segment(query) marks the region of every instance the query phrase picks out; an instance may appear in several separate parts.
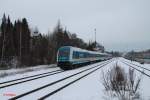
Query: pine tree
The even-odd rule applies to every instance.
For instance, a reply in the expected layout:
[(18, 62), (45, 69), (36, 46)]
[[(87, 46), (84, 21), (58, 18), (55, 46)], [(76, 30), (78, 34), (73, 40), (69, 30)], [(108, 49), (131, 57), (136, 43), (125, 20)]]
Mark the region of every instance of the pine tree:
[(14, 56), (14, 50), (13, 37), (13, 25), (10, 20), (9, 15), (7, 21), (6, 34), (5, 32), (6, 36), (5, 34), (6, 41), (5, 54), (6, 57), (10, 57)]
[(23, 48), (22, 52), (24, 55), (28, 55), (30, 50), (30, 32), (27, 21), (24, 17), (22, 20), (22, 50)]
[(27, 20), (24, 18), (23, 18), (20, 25), (20, 30), (19, 28), (20, 32), (19, 31), (20, 35), (20, 39), (19, 37), (20, 43), (20, 59), (22, 64), (28, 65), (29, 61), (30, 46), (30, 31)]
[(6, 42), (5, 35), (6, 29), (6, 25), (7, 21), (6, 23), (6, 17), (4, 13), (2, 20), (1, 29), (2, 34), (1, 35), (1, 44), (2, 42), (1, 47), (2, 47), (1, 50), (1, 65), (3, 63), (5, 50), (5, 40)]

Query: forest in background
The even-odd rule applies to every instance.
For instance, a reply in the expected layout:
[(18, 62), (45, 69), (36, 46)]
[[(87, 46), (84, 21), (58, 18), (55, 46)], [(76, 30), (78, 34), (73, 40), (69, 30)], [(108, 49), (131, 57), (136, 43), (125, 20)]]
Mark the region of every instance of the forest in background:
[[(53, 31), (53, 32), (50, 33), (50, 32), (42, 34), (39, 32), (37, 28), (33, 29), (31, 29), (28, 23), (26, 18), (19, 19), (14, 21), (14, 23), (13, 24), (9, 16), (7, 18), (4, 13), (0, 27), (0, 69), (4, 69), (29, 66), (39, 65), (43, 64), (47, 64), (56, 63), (56, 59), (57, 51), (61, 46), (73, 46), (89, 50), (93, 50), (93, 49), (97, 43), (95, 42), (91, 42), (87, 43), (85, 42), (74, 33), (69, 32), (68, 30), (64, 29), (59, 20)], [(100, 45), (98, 46), (101, 46), (104, 50), (104, 47)]]

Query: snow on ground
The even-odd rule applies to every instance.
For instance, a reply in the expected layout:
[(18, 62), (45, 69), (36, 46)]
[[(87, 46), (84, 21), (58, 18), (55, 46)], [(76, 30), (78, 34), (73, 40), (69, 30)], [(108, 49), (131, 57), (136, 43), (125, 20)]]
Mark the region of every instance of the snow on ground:
[(132, 61), (122, 58), (119, 59), (121, 59), (128, 62), (135, 64), (142, 67), (146, 68), (150, 70), (150, 64), (145, 64), (147, 63), (143, 64), (140, 64), (140, 62)]
[[(66, 84), (67, 84), (72, 81), (86, 74), (92, 70), (90, 70), (85, 73), (81, 73), (81, 74), (74, 77), (67, 79), (69, 80), (63, 80), (65, 81), (55, 84), (54, 86), (48, 87), (44, 89), (30, 95), (26, 97), (25, 97), (21, 99), (28, 100), (33, 98), (31, 97), (35, 97), (34, 99), (36, 99), (36, 100), (41, 97), (44, 96), (44, 95), (49, 93), (65, 85)], [(73, 97), (69, 94), (71, 98), (69, 99), (67, 100), (73, 100), (71, 99)], [(56, 99), (54, 100), (60, 100), (58, 99), (54, 98)], [(36, 95), (36, 97), (34, 96)], [(82, 98), (80, 99), (82, 100)], [(64, 100), (66, 100), (65, 98)], [(95, 67), (95, 69), (96, 69), (96, 68)], [(76, 100), (77, 100), (77, 99), (76, 98)]]
[(28, 74), (28, 72), (31, 72), (31, 74), (33, 70), (35, 74), (35, 71), (39, 72), (37, 71), (41, 72), (41, 70), (44, 70), (45, 72), (45, 69), (50, 68), (55, 68), (56, 66), (56, 64), (52, 64), (50, 65), (40, 65), (32, 67), (21, 68), (17, 68), (6, 70), (0, 70), (0, 79), (5, 78), (9, 76), (13, 76), (13, 77), (18, 74), (21, 74), (19, 76), (23, 74), (24, 72), (24, 74)]
[[(49, 100), (102, 100), (108, 96), (105, 94), (104, 93), (104, 86), (102, 84), (102, 70), (105, 71), (106, 71), (112, 68), (117, 61), (117, 64), (124, 68), (126, 73), (128, 72), (129, 68), (130, 67), (121, 62), (123, 59), (124, 58), (119, 58), (119, 59), (108, 65), (96, 72), (90, 75), (82, 80), (77, 82), (56, 94), (46, 99)], [(144, 100), (150, 100), (150, 89), (148, 88), (150, 83), (150, 78), (144, 75), (142, 77), (142, 81), (140, 85), (140, 91), (139, 89), (141, 96), (141, 98)], [(137, 78), (138, 77), (142, 74), (141, 73), (136, 71)]]
[[(123, 58), (115, 58), (115, 61), (114, 61), (102, 68), (93, 73), (78, 81), (62, 90), (53, 95), (46, 99), (49, 100), (103, 100), (103, 99), (108, 96), (104, 94), (104, 87), (102, 83), (102, 71), (106, 72), (107, 71), (111, 69), (116, 63), (122, 67), (125, 68), (125, 72), (127, 72), (129, 70), (129, 66), (128, 66), (121, 62), (122, 61), (129, 61)], [(5, 100), (12, 97), (14, 96), (6, 96), (3, 94), (8, 93), (14, 93), (15, 95), (19, 95), (21, 94), (37, 88), (47, 84), (53, 82), (57, 80), (73, 74), (94, 66), (102, 63), (104, 62), (100, 62), (95, 64), (90, 65), (80, 68), (63, 72), (63, 73), (56, 74), (51, 76), (49, 76), (39, 79), (27, 82), (12, 86), (5, 88), (0, 89), (0, 96), (1, 100)], [(81, 74), (64, 81), (55, 85), (54, 86), (45, 88), (39, 91), (29, 95), (22, 98), (20, 99), (23, 100), (34, 100), (51, 92), (68, 83), (89, 72), (89, 71), (86, 72)], [(150, 100), (150, 90), (148, 87), (148, 86), (150, 83), (150, 78), (144, 75), (143, 74), (142, 79), (140, 86), (140, 90), (143, 100)], [(51, 71), (58, 70), (59, 68), (57, 67), (55, 68), (43, 69), (36, 71), (26, 73), (22, 74), (18, 74), (14, 76), (10, 76), (0, 79), (0, 82), (17, 78), (21, 78), (21, 77), (34, 75)], [(136, 71), (137, 76), (139, 76), (142, 74), (141, 73)], [(147, 65), (141, 65), (145, 67), (150, 67), (147, 63)], [(150, 72), (147, 72), (147, 74), (150, 74)], [(136, 67), (137, 68), (141, 70), (140, 68)], [(136, 63), (138, 62), (133, 62)]]
[[(145, 75), (143, 75), (139, 72), (135, 70), (136, 72), (136, 76), (139, 77), (141, 76), (142, 79), (140, 85), (139, 89), (140, 87), (140, 92), (143, 99), (146, 100), (150, 100), (150, 91), (149, 87), (150, 81), (150, 77), (149, 77)], [(132, 62), (135, 64), (137, 64), (141, 66), (146, 68), (149, 67), (150, 67), (150, 64), (143, 65), (137, 62)], [(134, 66), (136, 68), (142, 71), (143, 71), (149, 75), (150, 75), (150, 71), (142, 70), (144, 69)], [(128, 69), (130, 68), (123, 63), (120, 63), (122, 67), (123, 66), (127, 71)], [(126, 61), (131, 62), (131, 61), (121, 58), (120, 57), (121, 61), (125, 60)]]
[[(78, 72), (82, 70), (84, 70), (88, 68), (92, 68), (90, 67), (100, 64), (98, 63), (96, 64), (95, 64), (88, 66), (73, 70), (70, 70), (56, 75), (45, 77), (40, 79), (27, 82), (16, 85), (1, 89), (0, 92), (1, 93), (0, 96), (1, 97), (4, 99), (6, 99), (11, 98), (7, 96), (3, 96), (3, 94), (8, 92), (11, 91), (11, 93), (16, 93), (14, 94), (18, 95), (31, 90), (34, 89), (35, 89), (42, 86), (47, 84), (48, 83), (52, 82), (56, 80), (61, 79), (69, 75), (71, 75)], [(35, 97), (34, 95), (32, 98), (32, 100), (34, 96)]]
[(46, 99), (49, 100), (103, 100), (103, 96), (106, 96), (103, 93), (104, 88), (102, 84), (101, 77), (102, 74), (101, 73), (103, 69), (104, 71), (110, 67), (113, 66), (114, 62), (111, 62), (113, 63), (107, 65), (101, 69), (100, 69), (93, 73), (81, 80), (76, 82), (76, 83), (73, 84), (59, 92), (48, 98)]

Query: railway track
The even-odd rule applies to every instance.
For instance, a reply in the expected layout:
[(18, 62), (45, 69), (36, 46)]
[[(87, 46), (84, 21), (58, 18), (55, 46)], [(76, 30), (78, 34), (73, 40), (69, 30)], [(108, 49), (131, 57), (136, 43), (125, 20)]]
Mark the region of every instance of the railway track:
[[(78, 81), (91, 74), (99, 69), (112, 62), (112, 60), (108, 60), (110, 61), (106, 61), (100, 64), (95, 66), (81, 71), (74, 74), (70, 75), (66, 77), (55, 81), (40, 87), (27, 92), (19, 95), (15, 97), (9, 99), (9, 100), (13, 100), (18, 99), (33, 93), (37, 93), (36, 92), (48, 87), (53, 86), (58, 83), (63, 82), (63, 81), (79, 75), (81, 75), (83, 76), (81, 76), (78, 78), (70, 82), (55, 90), (45, 95), (38, 99), (41, 100), (42, 100), (56, 93), (72, 84)], [(87, 71), (91, 71), (89, 72), (87, 73)], [(85, 72), (86, 74), (84, 74)], [(83, 73), (84, 75), (82, 75)]]
[(60, 71), (62, 70), (54, 70), (56, 71), (52, 71), (44, 73), (33, 75), (21, 78), (19, 78), (7, 81), (3, 82), (0, 82), (0, 85), (3, 84), (12, 82), (20, 80), (26, 79), (34, 77), (43, 75), (55, 72)]
[(23, 83), (34, 80), (39, 79), (41, 78), (50, 76), (64, 72), (63, 70), (55, 70), (57, 71), (53, 71), (40, 74), (30, 76), (21, 78), (8, 81), (2, 82), (0, 84), (0, 89), (15, 85)]
[(150, 69), (146, 68), (136, 64), (126, 61), (123, 62), (125, 62), (133, 65), (143, 69), (149, 71), (150, 71)]
[(148, 74), (141, 70), (134, 67), (135, 66), (137, 66), (132, 64), (131, 64), (124, 61), (121, 62), (136, 70), (150, 78), (150, 74)]

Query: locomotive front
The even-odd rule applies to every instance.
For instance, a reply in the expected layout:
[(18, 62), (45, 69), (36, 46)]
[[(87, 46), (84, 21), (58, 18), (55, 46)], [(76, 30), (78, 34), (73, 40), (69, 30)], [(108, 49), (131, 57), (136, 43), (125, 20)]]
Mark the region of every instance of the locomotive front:
[(70, 69), (68, 67), (71, 65), (70, 60), (70, 52), (71, 48), (67, 46), (65, 46), (60, 48), (59, 49), (57, 55), (57, 64), (60, 68), (65, 69)]

